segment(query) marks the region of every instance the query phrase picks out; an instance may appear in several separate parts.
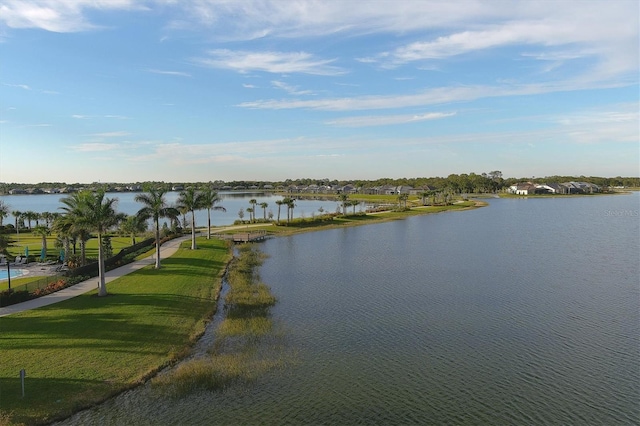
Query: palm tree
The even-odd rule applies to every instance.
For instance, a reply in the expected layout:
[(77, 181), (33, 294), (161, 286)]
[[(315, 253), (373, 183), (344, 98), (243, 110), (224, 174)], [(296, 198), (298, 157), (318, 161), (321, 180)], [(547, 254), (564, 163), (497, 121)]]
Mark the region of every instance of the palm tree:
[(12, 211), (11, 214), (14, 217), (15, 221), (15, 225), (16, 231), (19, 231), (19, 221), (22, 220), (23, 212), (19, 211), (15, 210), (17, 211)]
[(160, 232), (159, 219), (162, 217), (166, 217), (174, 220), (179, 216), (179, 212), (175, 207), (169, 206), (166, 202), (164, 195), (167, 191), (164, 189), (154, 189), (150, 188), (147, 193), (136, 194), (135, 201), (143, 204), (143, 207), (136, 213), (143, 220), (153, 219), (155, 228), (156, 250), (156, 256), (155, 269), (161, 269), (160, 258)]
[(46, 258), (47, 248), (47, 236), (51, 233), (50, 229), (46, 226), (42, 225), (38, 225), (33, 229), (33, 233), (42, 237), (42, 248), (44, 256), (42, 257)]
[(77, 215), (80, 214), (80, 208), (83, 203), (83, 199), (87, 196), (87, 192), (77, 192), (79, 193), (74, 193), (60, 200), (64, 206), (59, 208), (65, 212), (63, 214), (70, 223), (64, 225), (69, 227), (70, 239), (73, 239), (74, 253), (75, 255), (75, 242), (78, 238), (80, 242), (81, 258), (81, 264), (86, 265), (86, 243), (90, 237), (90, 231), (77, 220)]
[(226, 210), (223, 206), (215, 205), (222, 201), (221, 199), (216, 191), (211, 187), (208, 187), (201, 192), (202, 196), (202, 206), (207, 209), (207, 239), (211, 239), (211, 210), (226, 212)]
[(254, 211), (254, 209), (250, 207), (248, 207), (247, 209), (246, 207), (246, 212), (248, 212), (249, 213), (250, 223), (253, 223)]
[(346, 208), (348, 203), (347, 203), (349, 195), (342, 193), (344, 194), (340, 194), (338, 197), (342, 204), (343, 211), (343, 215), (346, 216), (347, 214)]
[(257, 201), (256, 199), (253, 199), (249, 200), (249, 202), (252, 206), (252, 218), (250, 218), (251, 222), (253, 223), (255, 220), (255, 214)]
[(195, 231), (196, 227), (195, 220), (195, 210), (199, 210), (203, 206), (202, 195), (194, 187), (190, 187), (185, 190), (180, 192), (177, 202), (177, 208), (183, 211), (190, 212), (191, 214), (191, 232), (192, 236), (191, 249), (196, 250), (196, 242)]
[(1, 225), (2, 227), (4, 218), (8, 217), (9, 216), (10, 206), (3, 201), (5, 200), (0, 200), (0, 227)]
[(28, 224), (28, 228), (31, 232), (32, 228), (32, 221), (36, 219), (38, 217), (38, 213), (37, 213), (33, 211), (28, 211), (23, 214), (23, 217), (27, 218), (26, 219)]
[(406, 210), (407, 206), (407, 201), (409, 197), (408, 194), (404, 193), (398, 195), (399, 204), (403, 206)]
[(285, 204), (284, 200), (277, 200), (276, 203), (278, 206), (277, 224), (280, 224), (280, 217), (281, 207), (284, 203)]
[(136, 235), (145, 232), (147, 229), (147, 221), (143, 219), (137, 215), (128, 215), (123, 218), (120, 225), (120, 231), (124, 234), (129, 235), (132, 239), (132, 245), (136, 245)]
[(74, 225), (73, 220), (71, 217), (64, 215), (59, 215), (54, 221), (52, 225), (52, 229), (58, 236), (62, 241), (65, 262), (69, 258), (70, 252), (70, 243), (73, 236), (73, 229)]
[(261, 205), (260, 206), (263, 210), (263, 218), (266, 223), (266, 208), (268, 207), (268, 203), (267, 202), (263, 202), (259, 204)]
[(75, 213), (76, 222), (83, 228), (97, 232), (98, 238), (98, 257), (99, 283), (98, 296), (107, 296), (105, 277), (103, 237), (109, 229), (117, 224), (121, 216), (116, 213), (114, 205), (118, 202), (117, 198), (105, 198), (105, 193), (103, 189), (96, 192), (82, 192), (80, 198), (81, 201)]
[(352, 205), (353, 209), (353, 215), (357, 214), (356, 213), (356, 208), (360, 203), (360, 202), (356, 200), (352, 200), (350, 204)]

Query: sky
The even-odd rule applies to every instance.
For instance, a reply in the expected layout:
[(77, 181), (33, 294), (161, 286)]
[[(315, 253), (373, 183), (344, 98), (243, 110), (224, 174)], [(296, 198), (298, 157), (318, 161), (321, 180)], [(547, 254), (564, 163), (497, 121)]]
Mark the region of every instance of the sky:
[(504, 177), (583, 176), (640, 176), (639, 61), (640, 6), (637, 0), (534, 1), (322, 0), (0, 0), (0, 182), (204, 182), (218, 180), (276, 181), (301, 178), (348, 180), (436, 176), (502, 171)]

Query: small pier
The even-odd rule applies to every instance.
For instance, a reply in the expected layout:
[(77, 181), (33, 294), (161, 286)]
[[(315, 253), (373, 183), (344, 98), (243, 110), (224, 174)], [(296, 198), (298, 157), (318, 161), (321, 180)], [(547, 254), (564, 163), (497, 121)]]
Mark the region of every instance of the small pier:
[(221, 238), (232, 241), (235, 243), (244, 243), (261, 241), (265, 240), (267, 236), (267, 232), (264, 230), (257, 230), (259, 231), (244, 232), (240, 233), (220, 235)]

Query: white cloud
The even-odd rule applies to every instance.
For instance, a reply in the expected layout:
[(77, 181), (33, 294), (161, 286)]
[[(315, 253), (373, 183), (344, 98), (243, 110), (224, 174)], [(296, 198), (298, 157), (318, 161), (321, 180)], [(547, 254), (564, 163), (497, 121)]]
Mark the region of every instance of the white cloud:
[(456, 112), (448, 113), (444, 113), (438, 112), (436, 113), (415, 114), (403, 115), (373, 116), (363, 116), (342, 118), (326, 122), (326, 124), (341, 127), (360, 127), (377, 126), (413, 123), (450, 117), (456, 115)]
[(149, 69), (146, 71), (157, 74), (175, 76), (188, 77), (192, 77), (190, 73), (178, 71), (159, 70), (155, 69)]
[(72, 146), (70, 148), (75, 151), (80, 152), (97, 152), (112, 151), (118, 149), (119, 145), (118, 144), (96, 143), (83, 143), (78, 145)]
[(12, 84), (4, 83), (5, 86), (19, 88), (26, 90), (31, 90), (31, 87), (27, 85), (23, 84)]
[(207, 57), (192, 59), (195, 63), (212, 68), (228, 69), (244, 73), (258, 71), (281, 74), (294, 73), (299, 73), (317, 75), (340, 75), (346, 73), (342, 69), (329, 65), (335, 60), (315, 59), (311, 54), (304, 52), (284, 52), (266, 51), (262, 52), (236, 51), (225, 49), (215, 49), (209, 51)]
[(115, 132), (111, 132), (95, 133), (90, 135), (92, 136), (102, 138), (120, 137), (129, 136), (130, 134), (129, 132), (123, 131), (113, 131)]
[(313, 93), (312, 91), (308, 90), (299, 90), (299, 86), (293, 86), (281, 81), (273, 81), (271, 82), (272, 86), (285, 91), (289, 94), (292, 95), (308, 95)]

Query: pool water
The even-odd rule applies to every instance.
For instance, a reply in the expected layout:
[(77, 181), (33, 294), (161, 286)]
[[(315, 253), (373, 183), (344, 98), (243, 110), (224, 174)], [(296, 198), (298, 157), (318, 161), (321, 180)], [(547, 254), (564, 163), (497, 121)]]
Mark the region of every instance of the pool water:
[[(15, 278), (20, 277), (27, 274), (29, 272), (23, 269), (10, 269), (10, 276), (11, 278)], [(0, 281), (5, 280), (7, 280), (9, 276), (7, 271), (6, 269), (2, 269), (1, 271), (0, 269)]]

